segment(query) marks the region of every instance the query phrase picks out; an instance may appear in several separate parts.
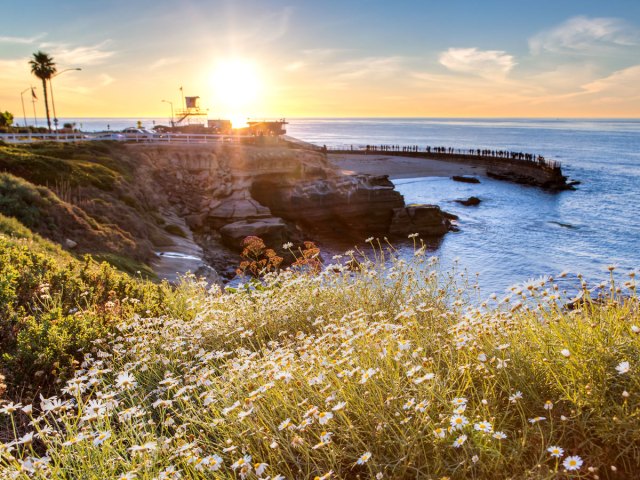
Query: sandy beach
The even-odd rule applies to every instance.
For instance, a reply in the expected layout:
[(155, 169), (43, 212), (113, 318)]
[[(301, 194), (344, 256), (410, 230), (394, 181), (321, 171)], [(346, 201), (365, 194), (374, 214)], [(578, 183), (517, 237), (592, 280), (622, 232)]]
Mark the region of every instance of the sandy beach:
[(485, 173), (482, 167), (438, 160), (397, 156), (390, 154), (372, 153), (374, 154), (329, 154), (328, 159), (333, 165), (347, 175), (357, 174), (388, 175), (392, 179), (427, 177), (461, 175), (481, 175)]

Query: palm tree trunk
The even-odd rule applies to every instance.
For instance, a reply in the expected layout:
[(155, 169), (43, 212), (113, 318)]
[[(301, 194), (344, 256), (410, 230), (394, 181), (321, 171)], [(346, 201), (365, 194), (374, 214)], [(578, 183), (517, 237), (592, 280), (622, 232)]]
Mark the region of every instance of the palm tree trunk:
[(46, 79), (42, 78), (43, 85), (44, 97), (46, 113), (48, 128), (50, 134), (51, 132), (51, 123), (49, 109), (48, 104), (48, 100), (46, 84)]

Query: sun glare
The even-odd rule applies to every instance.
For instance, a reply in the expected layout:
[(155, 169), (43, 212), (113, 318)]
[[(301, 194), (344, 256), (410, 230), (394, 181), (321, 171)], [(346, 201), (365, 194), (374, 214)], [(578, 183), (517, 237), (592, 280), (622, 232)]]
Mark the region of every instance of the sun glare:
[(212, 85), (216, 102), (213, 108), (223, 114), (232, 121), (234, 127), (246, 125), (246, 119), (254, 113), (251, 109), (259, 98), (262, 87), (259, 69), (253, 62), (245, 59), (234, 58), (220, 61), (215, 67), (212, 77)]

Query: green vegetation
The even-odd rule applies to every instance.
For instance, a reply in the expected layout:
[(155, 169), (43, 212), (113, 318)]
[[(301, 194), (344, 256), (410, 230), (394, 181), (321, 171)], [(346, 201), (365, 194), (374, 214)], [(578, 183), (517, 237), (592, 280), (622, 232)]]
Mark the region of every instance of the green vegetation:
[(13, 124), (14, 118), (13, 114), (7, 111), (2, 112), (1, 110), (0, 113), (0, 127), (9, 127)]
[[(351, 256), (315, 275), (310, 268), (267, 274), (261, 282), (251, 281), (229, 293), (209, 292), (188, 282), (169, 294), (159, 286), (147, 292), (138, 280), (122, 280), (132, 291), (118, 290), (119, 315), (107, 318), (105, 288), (95, 288), (94, 322), (107, 326), (93, 343), (84, 338), (84, 364), (58, 397), (37, 402), (32, 410), (16, 403), (0, 408), (17, 426), (32, 417), (34, 437), (22, 431), (16, 435), (15, 451), (0, 450), (0, 468), (20, 478), (444, 478), (519, 478), (540, 479), (593, 478), (633, 478), (640, 462), (640, 319), (634, 274), (621, 286), (613, 280), (593, 290), (584, 284), (582, 299), (569, 311), (558, 284), (548, 277), (514, 287), (506, 298), (469, 301), (476, 290), (462, 276), (442, 275), (421, 246), (411, 263), (383, 257), (381, 249), (373, 249), (374, 260)], [(21, 305), (43, 304), (39, 278), (18, 294), (4, 287), (10, 298), (21, 298)], [(17, 240), (10, 240), (22, 265), (44, 265), (46, 256), (35, 262)], [(64, 267), (46, 268), (74, 284), (83, 267), (66, 276)], [(38, 345), (41, 329), (27, 325), (30, 345)], [(62, 295), (50, 273), (45, 279), (50, 296)], [(33, 268), (15, 267), (20, 272), (1, 278), (31, 278)], [(126, 310), (123, 295), (151, 306)], [(101, 284), (104, 273), (97, 273), (87, 285)]]
[(118, 162), (106, 154), (104, 145), (82, 145), (46, 143), (40, 144), (35, 143), (24, 146), (5, 146), (0, 151), (0, 170), (11, 173), (37, 185), (48, 186), (54, 186), (64, 183), (71, 187), (86, 187), (91, 186), (108, 191), (113, 189), (120, 176), (126, 172), (123, 162)]
[[(99, 264), (89, 256), (79, 260), (52, 243), (31, 232), (17, 221), (0, 215), (0, 330), (0, 369), (6, 376), (10, 392), (32, 398), (39, 389), (49, 390), (53, 383), (68, 377), (93, 341), (106, 335), (117, 322), (136, 314), (159, 315), (171, 312), (174, 293), (168, 284), (156, 284), (121, 273), (106, 263)], [(110, 259), (115, 263), (125, 262), (121, 259)]]
[(149, 280), (158, 280), (158, 277), (151, 267), (143, 263), (135, 261), (129, 257), (110, 253), (105, 253), (101, 254), (96, 254), (91, 257), (96, 261), (101, 262), (105, 262), (121, 271), (133, 276), (141, 277), (141, 278)]
[(0, 145), (0, 213), (17, 219), (37, 234), (62, 245), (74, 245), (74, 253), (90, 253), (110, 262), (130, 273), (140, 270), (150, 274), (149, 268), (144, 266), (153, 256), (153, 243), (162, 243), (167, 234), (159, 221), (158, 203), (154, 196), (153, 182), (140, 181), (136, 174), (137, 163), (132, 160), (124, 147), (101, 142), (88, 142), (81, 144), (51, 143), (37, 143), (26, 145)]

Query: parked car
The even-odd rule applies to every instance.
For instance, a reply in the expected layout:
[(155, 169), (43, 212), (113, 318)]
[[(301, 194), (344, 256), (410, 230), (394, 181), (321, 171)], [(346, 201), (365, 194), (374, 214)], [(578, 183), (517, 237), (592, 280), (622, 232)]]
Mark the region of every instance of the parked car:
[(119, 133), (104, 133), (100, 134), (97, 134), (99, 135), (93, 137), (94, 139), (105, 140), (124, 141), (128, 138), (124, 135)]
[(143, 139), (148, 140), (158, 137), (155, 133), (149, 130), (142, 128), (128, 127), (121, 132), (129, 139)]

